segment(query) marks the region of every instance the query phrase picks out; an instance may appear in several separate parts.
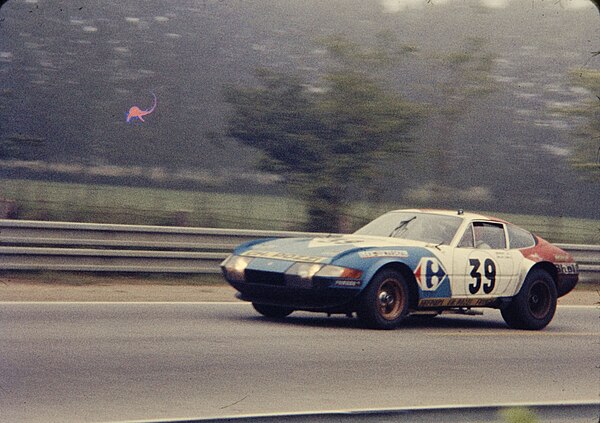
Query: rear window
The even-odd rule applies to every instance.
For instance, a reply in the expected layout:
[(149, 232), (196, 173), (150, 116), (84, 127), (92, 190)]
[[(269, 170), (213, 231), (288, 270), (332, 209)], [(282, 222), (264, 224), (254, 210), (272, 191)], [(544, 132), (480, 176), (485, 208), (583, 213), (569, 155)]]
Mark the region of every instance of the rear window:
[(504, 230), (502, 224), (486, 222), (474, 222), (473, 225), (475, 241), (475, 247), (483, 249), (506, 249), (506, 242)]
[(535, 245), (535, 239), (531, 233), (525, 230), (520, 228), (513, 225), (507, 225), (508, 234), (509, 238), (509, 244), (511, 249), (518, 249), (531, 247)]

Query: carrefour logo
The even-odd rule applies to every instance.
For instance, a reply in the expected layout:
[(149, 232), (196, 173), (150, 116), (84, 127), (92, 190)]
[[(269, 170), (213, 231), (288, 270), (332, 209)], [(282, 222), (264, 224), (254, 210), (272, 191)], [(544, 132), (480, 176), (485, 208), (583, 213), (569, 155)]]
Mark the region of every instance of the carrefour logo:
[(442, 283), (447, 278), (447, 274), (441, 263), (436, 258), (422, 258), (419, 263), (414, 273), (416, 278), (417, 282), (423, 291), (435, 291)]

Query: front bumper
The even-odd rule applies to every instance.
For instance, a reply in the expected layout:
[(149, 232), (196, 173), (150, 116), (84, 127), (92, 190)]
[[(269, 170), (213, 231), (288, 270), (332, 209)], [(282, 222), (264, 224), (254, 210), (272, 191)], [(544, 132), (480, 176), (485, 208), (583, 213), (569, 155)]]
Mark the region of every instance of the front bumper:
[(285, 307), (301, 310), (333, 312), (347, 312), (351, 304), (358, 295), (362, 289), (362, 272), (358, 270), (336, 266), (331, 264), (277, 259), (239, 255), (231, 255), (221, 265), (223, 276), (239, 293), (238, 298), (255, 303)]
[(228, 281), (238, 292), (237, 297), (243, 300), (255, 303), (273, 305), (292, 308), (296, 310), (334, 312), (345, 312), (351, 310), (354, 302), (360, 293), (360, 287), (341, 287), (335, 285), (335, 280), (324, 281), (319, 278), (315, 278), (313, 286), (308, 288), (277, 285), (267, 283)]

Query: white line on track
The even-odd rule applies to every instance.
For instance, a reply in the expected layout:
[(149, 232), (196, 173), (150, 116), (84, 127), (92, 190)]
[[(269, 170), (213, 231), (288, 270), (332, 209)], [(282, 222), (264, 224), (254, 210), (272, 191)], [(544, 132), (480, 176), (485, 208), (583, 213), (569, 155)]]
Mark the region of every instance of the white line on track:
[(470, 331), (463, 330), (459, 332), (455, 331), (444, 331), (423, 329), (423, 333), (439, 336), (464, 337), (471, 337), (486, 336), (490, 337), (503, 336), (535, 336), (539, 337), (542, 336), (549, 337), (547, 336), (558, 337), (596, 337), (600, 336), (600, 332), (560, 332), (538, 331), (534, 331), (502, 329), (500, 331), (476, 330), (468, 330)]
[[(159, 305), (177, 304), (186, 305), (220, 305), (247, 306), (252, 304), (248, 302), (235, 301), (197, 301), (193, 302), (173, 301), (0, 301), (0, 305), (11, 304), (42, 304), (46, 305), (51, 304), (101, 304), (105, 305), (114, 304), (133, 305), (137, 304), (144, 305), (150, 305), (154, 304)], [(572, 309), (596, 309), (600, 311), (600, 305), (558, 305), (557, 308)], [(493, 309), (484, 309), (481, 310), (495, 310)]]
[[(596, 399), (591, 400), (571, 401), (563, 401), (532, 403), (523, 403), (519, 402), (511, 403), (497, 403), (480, 405), (470, 404), (437, 405), (431, 406), (412, 406), (393, 408), (344, 409), (300, 412), (284, 412), (264, 413), (206, 417), (198, 418), (170, 418), (158, 420), (162, 423), (190, 421), (217, 420), (223, 421), (243, 419), (274, 418), (279, 417), (308, 416), (348, 414), (354, 414), (393, 413), (446, 410), (451, 411), (456, 411), (474, 409), (494, 409), (498, 408), (502, 409), (517, 408), (534, 408), (558, 406), (564, 407), (582, 405), (600, 405), (600, 401)], [(128, 421), (128, 423), (148, 423), (157, 421), (157, 418), (152, 420), (140, 420)], [(114, 423), (125, 423), (123, 422), (111, 422)]]
[(594, 308), (600, 310), (600, 304), (596, 304), (598, 305), (559, 305), (556, 307), (560, 308), (564, 308), (583, 309), (589, 309)]
[(216, 301), (194, 302), (166, 301), (133, 301), (129, 302), (113, 301), (0, 301), (0, 305), (18, 304), (25, 305), (31, 305), (35, 304), (46, 305), (56, 304), (61, 305), (70, 304), (85, 305), (83, 304), (100, 305), (231, 305), (236, 306), (245, 305), (243, 306), (251, 305), (251, 303), (241, 302), (231, 302), (227, 301), (221, 302)]

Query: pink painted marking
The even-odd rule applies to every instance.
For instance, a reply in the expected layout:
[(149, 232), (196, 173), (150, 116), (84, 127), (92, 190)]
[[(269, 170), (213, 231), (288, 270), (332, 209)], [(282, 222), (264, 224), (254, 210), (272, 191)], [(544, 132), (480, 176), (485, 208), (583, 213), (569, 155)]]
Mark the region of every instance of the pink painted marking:
[(126, 121), (129, 122), (134, 118), (138, 118), (140, 121), (145, 122), (143, 118), (143, 116), (145, 116), (151, 113), (155, 110), (157, 103), (157, 98), (155, 94), (151, 93), (153, 95), (154, 99), (153, 105), (150, 109), (144, 110), (141, 109), (137, 106), (132, 106), (126, 116)]

